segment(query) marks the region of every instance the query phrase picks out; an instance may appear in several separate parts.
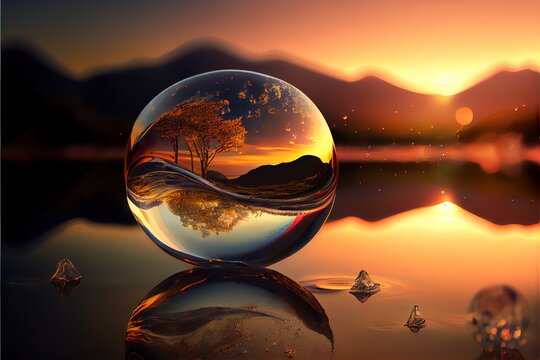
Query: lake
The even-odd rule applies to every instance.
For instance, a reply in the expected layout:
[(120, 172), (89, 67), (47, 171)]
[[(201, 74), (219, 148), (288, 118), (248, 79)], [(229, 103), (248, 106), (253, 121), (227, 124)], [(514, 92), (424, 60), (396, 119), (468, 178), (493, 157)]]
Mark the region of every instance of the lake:
[[(309, 338), (328, 343), (328, 332), (313, 324), (326, 316), (333, 339), (332, 359), (476, 359), (482, 357), (482, 348), (473, 338), (466, 324), (469, 303), (480, 289), (495, 284), (508, 284), (523, 295), (528, 305), (530, 323), (525, 336), (528, 342), (520, 351), (524, 359), (537, 359), (539, 354), (538, 272), (539, 266), (540, 226), (538, 222), (538, 164), (525, 163), (518, 174), (487, 174), (474, 164), (457, 162), (400, 164), (365, 163), (342, 163), (336, 204), (330, 219), (310, 243), (294, 255), (269, 267), (299, 286), (310, 291), (320, 305), (316, 315), (303, 311), (305, 298), (284, 301), (280, 291), (240, 289), (234, 299), (227, 291), (229, 285), (199, 293), (189, 301), (196, 309), (198, 302), (217, 308), (234, 305), (249, 309), (270, 309), (305, 327), (294, 341), (277, 331), (268, 331), (268, 339), (257, 337), (267, 323), (252, 321), (244, 325), (252, 334), (250, 347), (239, 349), (243, 358), (260, 358), (258, 351), (268, 358), (309, 358)], [(40, 193), (23, 194), (17, 199), (4, 191), (4, 213), (12, 206), (18, 212), (7, 216), (11, 225), (5, 219), (2, 248), (2, 351), (6, 358), (35, 358), (36, 353), (45, 358), (65, 359), (125, 358), (125, 336), (129, 318), (145, 295), (167, 278), (192, 268), (163, 252), (132, 222), (124, 200), (121, 174), (115, 162), (105, 163), (56, 163), (52, 168), (60, 171), (64, 177), (52, 172), (44, 184), (57, 178), (65, 183), (42, 188)], [(62, 296), (48, 281), (61, 258), (70, 258), (84, 278), (69, 296)], [(363, 268), (380, 284), (383, 289), (362, 302), (345, 290)], [(427, 325), (416, 334), (403, 326), (414, 305), (418, 305)], [(5, 184), (25, 185), (12, 175), (7, 174)], [(12, 174), (24, 166), (11, 164)], [(207, 323), (201, 329), (218, 331)], [(180, 307), (184, 300), (181, 296), (175, 304)], [(197, 355), (185, 349), (184, 356)], [(39, 223), (39, 231), (30, 229)], [(270, 344), (258, 347), (262, 341)]]

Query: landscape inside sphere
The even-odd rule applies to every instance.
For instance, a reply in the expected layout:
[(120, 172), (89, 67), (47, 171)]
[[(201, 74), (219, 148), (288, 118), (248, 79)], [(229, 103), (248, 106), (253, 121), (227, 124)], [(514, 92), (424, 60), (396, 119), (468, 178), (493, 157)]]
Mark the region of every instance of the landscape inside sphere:
[(312, 101), (298, 89), (284, 81), (258, 73), (234, 70), (224, 70), (201, 74), (176, 83), (159, 94), (145, 107), (135, 122), (129, 142), (125, 166), (125, 173), (128, 203), (136, 219), (155, 243), (172, 255), (187, 262), (198, 264), (217, 259), (224, 261), (241, 261), (253, 265), (268, 265), (286, 257), (303, 247), (316, 233), (327, 218), (333, 204), (337, 182), (337, 165), (333, 140), (325, 119)]

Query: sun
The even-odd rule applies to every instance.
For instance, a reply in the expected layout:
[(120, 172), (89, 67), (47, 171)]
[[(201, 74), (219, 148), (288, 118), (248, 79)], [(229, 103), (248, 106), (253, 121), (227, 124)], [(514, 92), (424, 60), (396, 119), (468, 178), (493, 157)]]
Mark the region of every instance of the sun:
[(473, 118), (473, 111), (468, 107), (460, 107), (460, 108), (456, 110), (455, 115), (456, 121), (462, 126), (466, 126), (470, 124), (472, 122)]

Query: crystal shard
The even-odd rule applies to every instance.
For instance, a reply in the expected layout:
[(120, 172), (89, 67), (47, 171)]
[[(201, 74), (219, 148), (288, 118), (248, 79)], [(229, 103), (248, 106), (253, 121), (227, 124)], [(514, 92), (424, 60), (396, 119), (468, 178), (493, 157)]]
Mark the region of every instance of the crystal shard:
[(380, 291), (380, 284), (373, 282), (369, 275), (365, 270), (361, 270), (350, 290), (351, 293), (374, 293)]
[(418, 305), (414, 305), (414, 306), (408, 319), (404, 326), (407, 326), (411, 331), (415, 333), (419, 331), (421, 328), (425, 327), (425, 320), (420, 313)]
[(55, 272), (50, 279), (50, 280), (60, 293), (65, 296), (69, 295), (79, 283), (82, 277), (71, 261), (68, 259), (63, 259), (58, 262), (57, 267)]

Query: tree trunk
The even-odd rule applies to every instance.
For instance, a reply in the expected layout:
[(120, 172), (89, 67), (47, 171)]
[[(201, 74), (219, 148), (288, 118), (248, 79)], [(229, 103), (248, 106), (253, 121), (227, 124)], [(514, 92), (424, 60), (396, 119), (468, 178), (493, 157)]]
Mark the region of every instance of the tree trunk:
[(191, 165), (191, 172), (194, 173), (194, 165), (193, 152), (189, 147), (188, 145), (189, 153), (190, 151)]
[(204, 161), (201, 157), (200, 161), (201, 171), (201, 177), (204, 178), (205, 178), (206, 170), (206, 168), (204, 164)]
[(173, 141), (173, 147), (175, 154), (175, 164), (178, 164), (178, 157), (179, 153), (178, 146), (178, 138), (175, 138)]
[(194, 163), (193, 150), (190, 144), (186, 138), (184, 138), (184, 141), (188, 150), (190, 154), (191, 172), (194, 173)]

